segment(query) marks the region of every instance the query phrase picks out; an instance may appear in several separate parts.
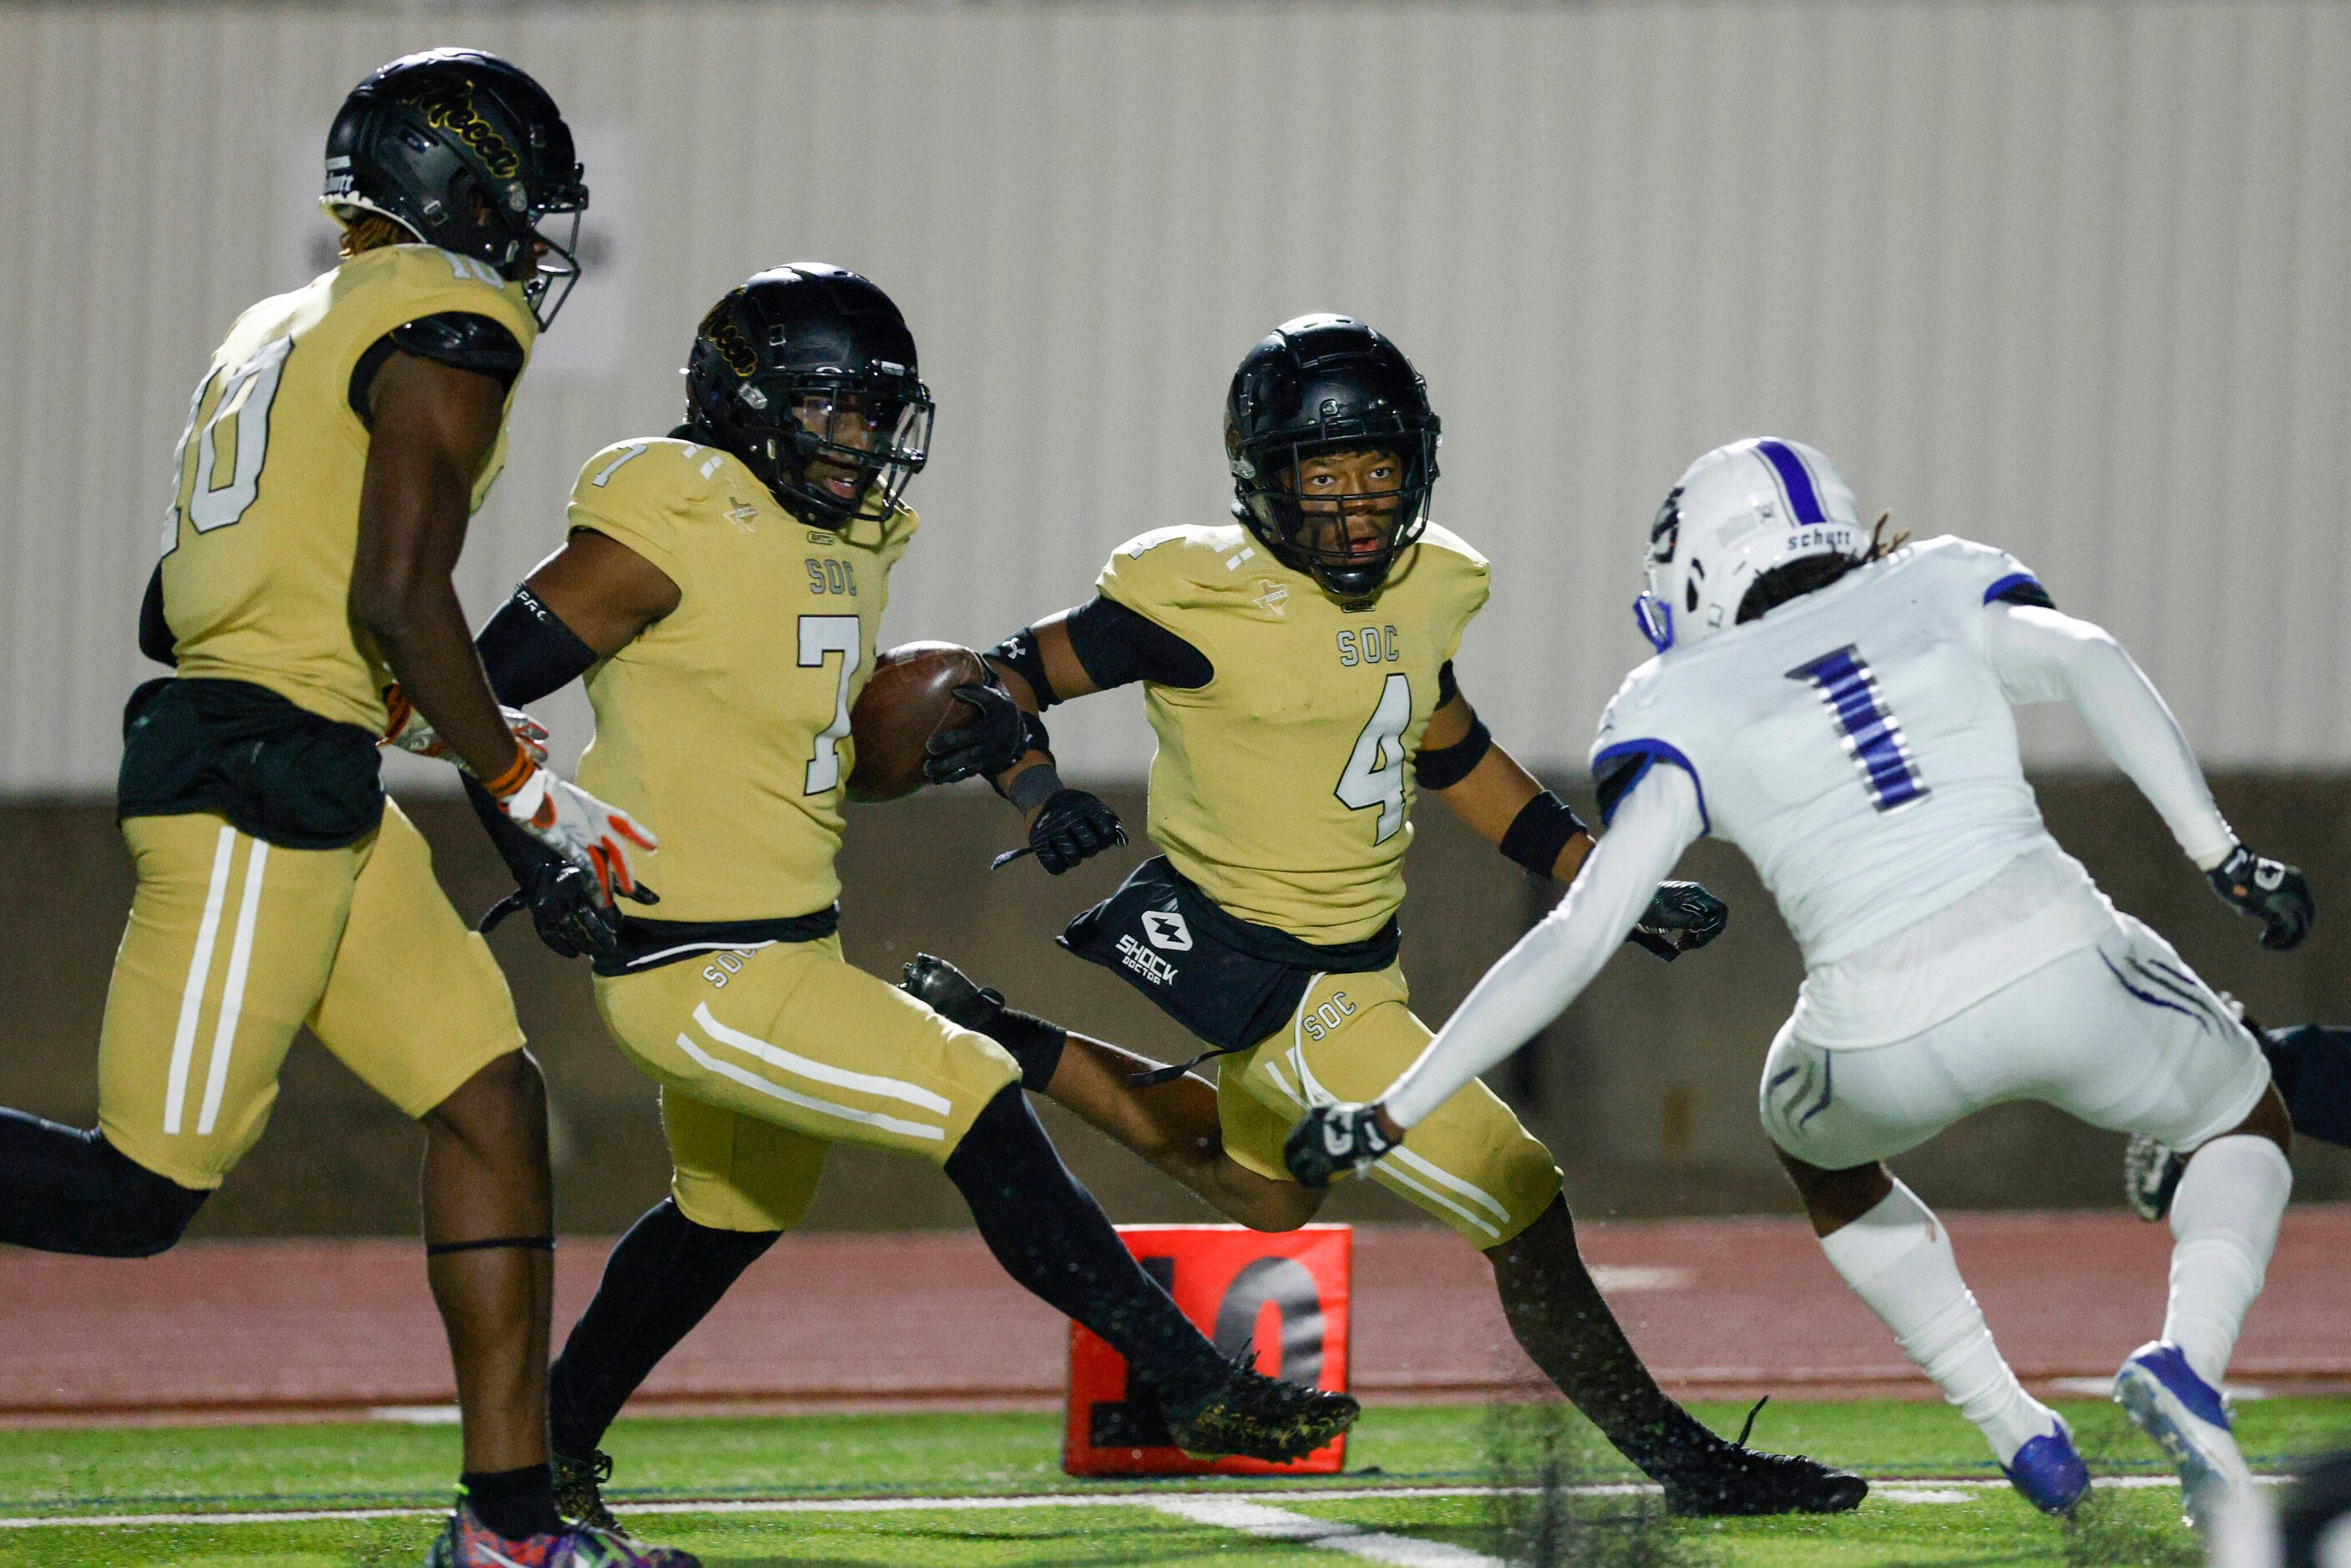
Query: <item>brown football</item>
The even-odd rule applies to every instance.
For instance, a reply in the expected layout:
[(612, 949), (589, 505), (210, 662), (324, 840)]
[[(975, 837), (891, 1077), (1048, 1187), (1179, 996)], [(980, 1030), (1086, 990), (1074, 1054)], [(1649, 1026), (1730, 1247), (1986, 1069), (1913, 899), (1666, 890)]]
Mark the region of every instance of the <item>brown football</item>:
[(951, 695), (958, 685), (985, 684), (989, 674), (981, 655), (968, 648), (944, 642), (916, 642), (882, 652), (851, 713), (855, 762), (847, 788), (851, 799), (861, 801), (884, 801), (906, 796), (923, 786), (925, 744), (935, 733), (965, 726), (974, 711)]

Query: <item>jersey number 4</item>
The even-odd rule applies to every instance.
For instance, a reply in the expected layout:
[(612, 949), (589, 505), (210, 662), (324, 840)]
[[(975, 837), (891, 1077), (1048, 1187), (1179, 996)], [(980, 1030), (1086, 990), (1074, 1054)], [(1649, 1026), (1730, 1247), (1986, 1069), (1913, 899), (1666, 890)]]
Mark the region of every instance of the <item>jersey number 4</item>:
[(1876, 810), (1882, 813), (1926, 797), (1930, 791), (1920, 776), (1900, 724), (1884, 700), (1875, 674), (1854, 644), (1849, 644), (1786, 673), (1787, 678), (1812, 683), (1830, 711)]
[(1334, 792), (1338, 800), (1352, 810), (1379, 810), (1374, 831), (1374, 844), (1383, 843), (1401, 829), (1405, 816), (1405, 765), (1403, 736), (1412, 716), (1413, 702), (1407, 677), (1399, 672), (1385, 676), (1377, 706), (1359, 736)]
[(240, 366), (214, 371), (197, 389), (175, 458), (174, 504), (164, 548), (166, 553), (176, 543), (180, 493), (186, 492), (186, 520), (200, 534), (235, 524), (256, 501), (268, 443), (270, 413), (293, 339), (272, 340)]

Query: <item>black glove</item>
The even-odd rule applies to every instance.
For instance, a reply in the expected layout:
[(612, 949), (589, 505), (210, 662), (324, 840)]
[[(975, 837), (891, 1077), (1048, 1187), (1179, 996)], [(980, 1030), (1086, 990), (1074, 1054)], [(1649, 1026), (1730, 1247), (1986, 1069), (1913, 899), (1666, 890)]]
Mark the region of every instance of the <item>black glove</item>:
[(1390, 1137), (1380, 1123), (1376, 1105), (1335, 1104), (1313, 1107), (1294, 1127), (1284, 1145), (1284, 1161), (1294, 1178), (1307, 1188), (1318, 1190), (1327, 1187), (1336, 1176), (1364, 1168), (1399, 1145), (1401, 1140)]
[(1025, 854), (1035, 852), (1040, 864), (1050, 874), (1060, 875), (1109, 847), (1128, 843), (1125, 829), (1108, 806), (1089, 792), (1064, 787), (1049, 795), (1029, 829), (1028, 846), (998, 855), (990, 867), (997, 870)]
[(992, 684), (958, 685), (951, 695), (975, 711), (973, 723), (933, 736), (926, 742), (923, 771), (928, 783), (946, 786), (977, 775), (993, 776), (1010, 768), (1030, 747), (1029, 727), (1011, 695), (1002, 686)]
[(1728, 923), (1728, 906), (1696, 882), (1667, 882), (1660, 884), (1656, 894), (1626, 938), (1669, 963), (1683, 953), (1704, 946), (1720, 935)]
[[(594, 879), (578, 865), (551, 855), (522, 873), (522, 885), (486, 913), (476, 928), (486, 934), (518, 909), (528, 908), (539, 940), (560, 956), (612, 956), (620, 951), (622, 917), (616, 908), (601, 901)], [(640, 903), (658, 903), (658, 897), (641, 884), (631, 896)]]
[(2240, 843), (2220, 864), (2206, 873), (2210, 883), (2222, 901), (2262, 923), (2262, 946), (2282, 952), (2294, 947), (2305, 937), (2314, 919), (2314, 903), (2305, 876), (2298, 868), (2256, 854)]

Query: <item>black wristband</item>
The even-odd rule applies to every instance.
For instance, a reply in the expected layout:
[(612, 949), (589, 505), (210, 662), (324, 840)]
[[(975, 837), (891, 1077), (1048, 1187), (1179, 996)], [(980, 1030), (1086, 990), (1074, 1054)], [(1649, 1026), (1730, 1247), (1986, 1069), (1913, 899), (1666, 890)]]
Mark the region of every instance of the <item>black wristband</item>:
[(1040, 710), (1049, 707), (1060, 700), (1048, 676), (1033, 629), (1025, 628), (1004, 639), (985, 653), (985, 659), (1019, 674), (1029, 686)]
[(1574, 835), (1586, 831), (1584, 823), (1562, 799), (1547, 789), (1530, 800), (1513, 820), (1498, 847), (1504, 856), (1536, 875), (1548, 878), (1552, 875), (1561, 852)]
[(508, 706), (522, 706), (560, 689), (597, 663), (596, 653), (544, 604), (527, 585), (520, 585), (478, 634), (475, 644), (495, 696)]
[(1006, 791), (1006, 798), (1025, 816), (1065, 787), (1050, 761), (1024, 770), (1012, 779)]
[(1422, 789), (1447, 790), (1466, 778), (1491, 748), (1492, 737), (1485, 723), (1473, 716), (1471, 727), (1460, 740), (1444, 748), (1419, 751), (1415, 759), (1416, 780)]

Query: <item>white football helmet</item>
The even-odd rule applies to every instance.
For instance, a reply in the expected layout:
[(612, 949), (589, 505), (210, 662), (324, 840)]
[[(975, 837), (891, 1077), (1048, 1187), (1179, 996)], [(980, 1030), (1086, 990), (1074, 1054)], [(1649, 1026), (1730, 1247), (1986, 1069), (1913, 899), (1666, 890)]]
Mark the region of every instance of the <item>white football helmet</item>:
[(1714, 449), (1689, 465), (1661, 507), (1652, 526), (1647, 563), (1648, 589), (1634, 603), (1636, 623), (1661, 653), (1679, 642), (1694, 642), (1733, 624), (1745, 592), (1763, 572), (1796, 560), (1831, 553), (1860, 558), (1869, 548), (1852, 491), (1824, 455), (1803, 443), (1759, 436)]

